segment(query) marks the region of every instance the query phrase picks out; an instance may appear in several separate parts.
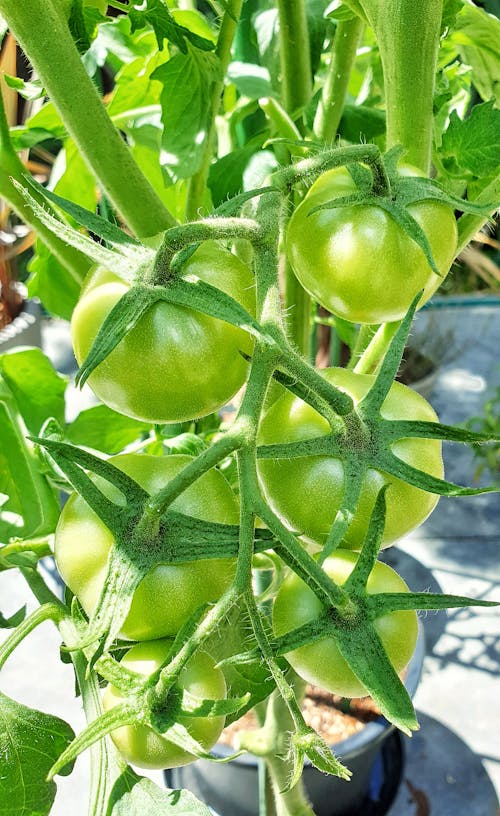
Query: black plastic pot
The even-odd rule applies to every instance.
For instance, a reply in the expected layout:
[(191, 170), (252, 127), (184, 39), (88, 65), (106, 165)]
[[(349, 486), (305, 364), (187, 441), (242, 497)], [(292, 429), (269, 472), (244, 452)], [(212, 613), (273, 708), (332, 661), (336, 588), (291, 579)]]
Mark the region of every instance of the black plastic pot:
[[(320, 816), (368, 816), (385, 813), (392, 801), (401, 777), (403, 759), (401, 744), (392, 725), (381, 717), (369, 723), (360, 732), (334, 745), (335, 754), (354, 774), (349, 782), (321, 773), (308, 763), (304, 765), (303, 780), (315, 813)], [(258, 801), (258, 771), (256, 758), (248, 753), (226, 764), (218, 764), (203, 760), (165, 773), (167, 783), (170, 788), (186, 788), (211, 807), (220, 816), (259, 816)], [(407, 671), (405, 685), (412, 698), (419, 683), (425, 651), (423, 628), (420, 624), (417, 646)], [(228, 756), (231, 752), (227, 746), (218, 743), (214, 750), (215, 755)], [(389, 747), (388, 739), (395, 736)]]

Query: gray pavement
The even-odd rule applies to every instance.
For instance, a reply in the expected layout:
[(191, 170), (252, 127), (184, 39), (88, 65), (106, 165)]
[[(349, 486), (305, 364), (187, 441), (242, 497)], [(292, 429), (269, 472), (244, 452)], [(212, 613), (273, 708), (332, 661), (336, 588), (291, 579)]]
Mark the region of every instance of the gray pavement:
[[(500, 618), (498, 609), (472, 609), (427, 614), (424, 620), (427, 642), (427, 653), (422, 680), (415, 701), (422, 729), (405, 742), (407, 760), (403, 782), (389, 816), (498, 816), (500, 788)], [(441, 500), (431, 518), (421, 528), (387, 552), (387, 561), (397, 567), (414, 590), (428, 589), (500, 600), (500, 499), (496, 493), (483, 496)], [(453, 328), (454, 336), (430, 398), (442, 422), (460, 422), (479, 411), (500, 380), (500, 308), (486, 306), (464, 310), (448, 309), (432, 313), (432, 324), (425, 325), (430, 313), (420, 316), (416, 332), (429, 333), (437, 321), (441, 329)], [(58, 659), (59, 640), (53, 627), (48, 622), (34, 635), (30, 636), (7, 663), (1, 675), (2, 691), (29, 705), (65, 717), (77, 731), (85, 724), (78, 700), (74, 700), (72, 670)], [(58, 793), (52, 816), (85, 816), (88, 779), (88, 757), (80, 757), (70, 778), (58, 778)], [(466, 446), (445, 445), (446, 477), (464, 484), (472, 483), (474, 468), (471, 452)], [(28, 594), (20, 576), (5, 572), (0, 575), (0, 605), (6, 615), (25, 603)], [(64, 371), (63, 348), (67, 342), (65, 328), (58, 323), (44, 334), (48, 350)], [(71, 413), (76, 413), (78, 396), (72, 398)], [(459, 344), (459, 353), (453, 353), (453, 343)], [(152, 774), (160, 782), (161, 774)]]

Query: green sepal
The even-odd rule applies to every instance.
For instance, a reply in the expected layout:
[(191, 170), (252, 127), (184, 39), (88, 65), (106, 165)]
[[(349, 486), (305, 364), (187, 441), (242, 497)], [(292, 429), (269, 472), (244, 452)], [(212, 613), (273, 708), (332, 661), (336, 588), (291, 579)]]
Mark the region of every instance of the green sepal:
[(400, 366), (409, 333), (415, 312), (423, 292), (419, 292), (413, 300), (406, 314), (393, 337), (381, 364), (372, 386), (366, 395), (358, 404), (357, 409), (362, 416), (369, 417), (378, 413), (392, 386)]
[(224, 716), (236, 713), (246, 706), (251, 697), (250, 692), (239, 698), (230, 698), (215, 700), (211, 700), (205, 699), (200, 702), (186, 693), (183, 695), (182, 706), (180, 713), (182, 717), (209, 717)]
[(498, 206), (498, 202), (491, 202), (487, 204), (478, 204), (453, 195), (443, 188), (434, 180), (416, 176), (400, 176), (396, 182), (396, 191), (397, 201), (405, 206), (422, 201), (438, 201), (464, 213), (469, 213), (488, 216), (494, 208)]
[(388, 657), (378, 634), (374, 627), (365, 621), (361, 623), (336, 627), (335, 640), (341, 654), (386, 718), (408, 735), (419, 727), (411, 699), (408, 693)]
[(384, 485), (378, 494), (372, 511), (366, 536), (359, 556), (354, 568), (344, 584), (344, 588), (351, 596), (366, 597), (366, 590), (368, 579), (375, 565), (382, 541), (385, 526), (386, 510), (386, 493), (390, 486)]
[(284, 793), (292, 789), (299, 781), (303, 772), (304, 757), (307, 757), (315, 767), (323, 773), (330, 774), (348, 781), (352, 774), (336, 757), (327, 742), (315, 731), (311, 727), (306, 727), (291, 736), (290, 747), (292, 758), (292, 774), (285, 788), (279, 792)]
[(143, 720), (139, 716), (138, 706), (128, 702), (114, 707), (91, 722), (70, 744), (57, 759), (50, 769), (47, 777), (49, 781), (63, 770), (69, 763), (73, 761), (85, 750), (120, 726), (137, 724)]
[(241, 755), (244, 751), (238, 751), (227, 757), (218, 757), (212, 754), (201, 746), (189, 733), (185, 726), (178, 722), (168, 728), (168, 735), (165, 737), (171, 742), (199, 759), (204, 759), (219, 763), (226, 763), (236, 758)]
[(74, 202), (60, 196), (40, 184), (30, 176), (25, 176), (26, 182), (30, 187), (34, 187), (39, 194), (56, 205), (69, 215), (79, 224), (112, 246), (128, 245), (137, 247), (141, 247), (140, 242), (136, 239), (122, 230), (117, 226), (108, 220), (82, 207)]
[(371, 465), (414, 486), (431, 493), (444, 496), (465, 496), (478, 495), (491, 492), (500, 492), (500, 486), (484, 487), (475, 488), (462, 486), (433, 476), (410, 465), (399, 458), (388, 449), (377, 454)]
[(113, 350), (126, 335), (138, 322), (141, 318), (160, 298), (151, 286), (140, 283), (130, 288), (116, 303), (106, 317), (98, 333), (86, 358), (76, 374), (75, 381), (78, 386), (82, 387), (95, 369)]
[(106, 317), (96, 337), (88, 355), (78, 372), (76, 378), (77, 385), (82, 386), (99, 364), (103, 361), (149, 309), (157, 302), (173, 303), (200, 312), (229, 323), (242, 329), (256, 337), (260, 337), (261, 331), (259, 324), (244, 308), (228, 295), (215, 287), (198, 279), (193, 281), (188, 278), (172, 278), (166, 286), (153, 286), (143, 283), (139, 283), (130, 288), (113, 307)]
[[(37, 437), (31, 437), (32, 441), (44, 447), (75, 489), (116, 536), (128, 527), (133, 517), (137, 515), (138, 508), (144, 504), (149, 495), (132, 478), (106, 460), (101, 459), (82, 449), (56, 440)], [(87, 475), (86, 470), (90, 470), (120, 491), (127, 504), (118, 504), (103, 493), (92, 479)]]
[(96, 263), (101, 264), (128, 280), (132, 279), (139, 264), (153, 258), (153, 253), (141, 247), (140, 253), (133, 245), (128, 244), (126, 250), (120, 251), (115, 250), (111, 251), (57, 218), (49, 212), (35, 200), (24, 186), (12, 179), (13, 184), (19, 193), (33, 211), (39, 221), (64, 242), (80, 251)]
[(287, 459), (298, 458), (307, 456), (332, 455), (340, 455), (340, 448), (334, 436), (330, 434), (296, 442), (271, 444), (258, 446), (257, 451), (257, 455), (258, 459)]
[(412, 610), (437, 610), (472, 606), (491, 607), (500, 605), (499, 601), (490, 601), (448, 594), (419, 592), (404, 593), (381, 593), (366, 596), (366, 605), (372, 619), (382, 616), (389, 612)]
[(500, 434), (476, 432), (467, 429), (434, 422), (403, 420), (382, 420), (384, 428), (383, 432), (386, 438), (396, 439), (409, 438), (421, 438), (447, 440), (472, 445), (491, 442), (500, 442)]
[(343, 456), (342, 463), (344, 479), (343, 495), (318, 562), (321, 563), (337, 549), (350, 526), (357, 508), (362, 491), (367, 465), (365, 461), (354, 455)]

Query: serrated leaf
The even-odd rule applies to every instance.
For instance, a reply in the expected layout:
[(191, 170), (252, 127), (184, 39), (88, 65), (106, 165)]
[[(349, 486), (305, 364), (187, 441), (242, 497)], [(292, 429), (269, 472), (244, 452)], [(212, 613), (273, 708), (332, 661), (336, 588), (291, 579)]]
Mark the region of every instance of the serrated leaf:
[(354, 105), (346, 104), (343, 110), (342, 116), (339, 125), (339, 132), (342, 137), (353, 143), (358, 143), (361, 141), (373, 141), (375, 138), (384, 134), (386, 129), (386, 119), (384, 111), (366, 106), (362, 105)]
[(451, 169), (452, 173), (472, 174), (479, 178), (491, 175), (498, 171), (500, 167), (500, 111), (494, 107), (492, 101), (474, 107), (471, 114), (467, 119), (461, 120), (455, 110), (451, 113), (449, 125), (442, 138), (442, 155), (447, 164), (453, 162)]
[(212, 39), (207, 39), (189, 28), (177, 23), (163, 0), (147, 0), (146, 8), (139, 10), (135, 8), (131, 9), (129, 13), (132, 33), (147, 25), (151, 25), (155, 33), (159, 50), (163, 50), (163, 44), (165, 39), (180, 49), (181, 53), (187, 54), (188, 43), (203, 51), (213, 50), (214, 46)]
[(41, 427), (49, 417), (53, 417), (60, 423), (64, 422), (64, 397), (66, 386), (66, 380), (55, 371), (46, 355), (38, 347), (16, 351), (0, 356), (0, 372), (13, 395), (28, 430), (32, 433), (38, 433)]
[(0, 509), (0, 540), (7, 540), (13, 536), (26, 536), (39, 535), (53, 532), (59, 513), (59, 506), (54, 492), (40, 472), (39, 465), (25, 438), (26, 430), (19, 415), (13, 394), (0, 376), (0, 493), (7, 495), (9, 499)]
[(268, 69), (259, 65), (237, 61), (233, 61), (228, 67), (227, 76), (230, 81), (234, 84), (241, 95), (252, 99), (256, 99), (269, 96), (273, 94), (270, 75)]
[(187, 53), (177, 54), (154, 71), (151, 77), (163, 83), (161, 98), (163, 131), (161, 163), (163, 167), (169, 170), (176, 179), (189, 177), (198, 170), (204, 154), (209, 127), (209, 119), (213, 84), (218, 78), (220, 70), (220, 63), (216, 54), (201, 52), (189, 47)]
[(483, 100), (496, 99), (497, 104), (500, 100), (500, 19), (471, 3), (464, 3), (463, 7), (457, 16), (454, 23), (454, 29), (451, 40), (457, 48), (464, 63), (472, 67), (472, 81)]
[(79, 297), (83, 280), (76, 272), (70, 273), (68, 269), (62, 265), (41, 241), (37, 239), (35, 252), (28, 265), (30, 276), (28, 283), (28, 293), (30, 297), (38, 297), (47, 311), (51, 314), (66, 320), (70, 319)]
[(116, 412), (104, 405), (98, 405), (82, 411), (66, 429), (66, 437), (73, 444), (92, 448), (110, 454), (117, 453), (139, 438), (140, 434), (149, 432), (151, 425), (130, 418)]
[[(31, 709), (11, 699), (0, 693), (0, 810), (3, 816), (46, 816), (50, 811), (56, 792), (56, 783), (46, 781), (47, 774), (54, 762), (70, 743), (74, 735), (70, 726), (60, 718)], [(71, 768), (65, 768), (61, 773), (66, 774), (70, 772)]]
[(210, 816), (210, 812), (207, 806), (197, 800), (190, 792), (183, 790), (173, 790), (159, 787), (151, 780), (138, 775), (131, 768), (127, 768), (125, 772), (118, 778), (111, 792), (106, 816), (165, 816), (172, 814), (172, 816)]
[(257, 155), (256, 151), (261, 147), (266, 138), (267, 133), (262, 133), (254, 138), (244, 147), (231, 152), (214, 162), (210, 167), (208, 183), (212, 196), (213, 205), (217, 208), (229, 198), (231, 199), (242, 191), (244, 186), (244, 173), (250, 161)]

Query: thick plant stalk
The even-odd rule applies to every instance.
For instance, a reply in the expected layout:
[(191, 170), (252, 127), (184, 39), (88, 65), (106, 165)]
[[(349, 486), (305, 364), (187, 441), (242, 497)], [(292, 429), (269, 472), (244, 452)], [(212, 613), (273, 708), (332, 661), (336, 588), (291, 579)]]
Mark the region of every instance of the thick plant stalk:
[(90, 78), (86, 72), (61, 11), (52, 1), (44, 0), (0, 0), (0, 12), (5, 18), (11, 30), (32, 63), (48, 94), (58, 110), (65, 125), (91, 169), (99, 180), (113, 204), (138, 237), (149, 237), (163, 231), (176, 223), (141, 171), (109, 117)]
[(314, 121), (314, 131), (317, 137), (331, 143), (335, 139), (343, 110), (350, 76), (356, 55), (357, 48), (363, 28), (363, 21), (358, 17), (349, 20), (339, 21), (335, 33), (331, 55), (325, 82)]
[(387, 116), (387, 148), (400, 144), (406, 149), (405, 160), (428, 173), (430, 168), (433, 131), (433, 97), (442, 12), (442, 0), (362, 0), (362, 5), (377, 38), (383, 66)]

